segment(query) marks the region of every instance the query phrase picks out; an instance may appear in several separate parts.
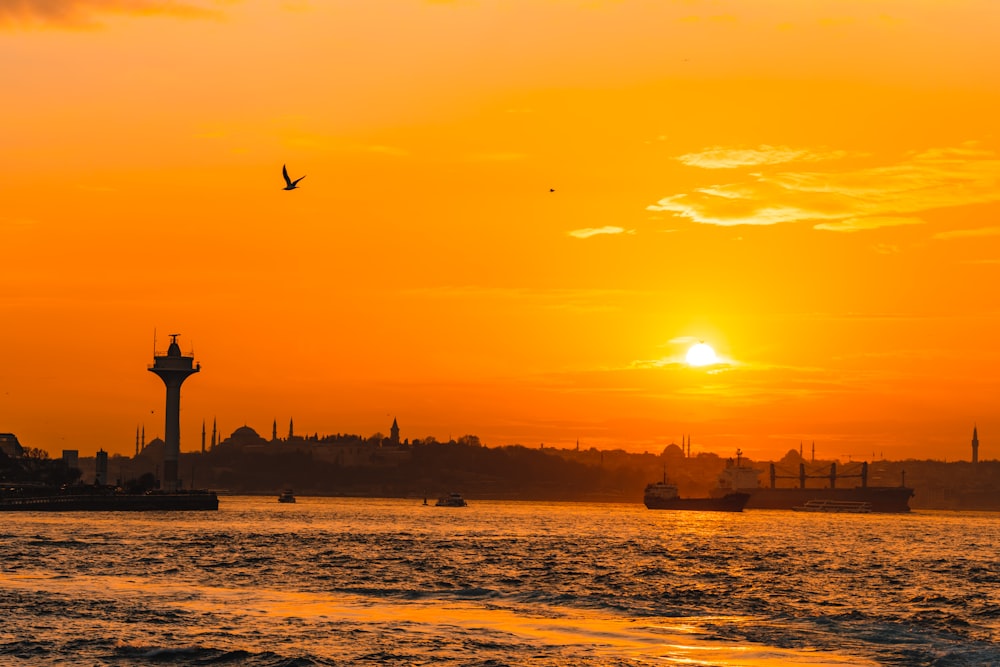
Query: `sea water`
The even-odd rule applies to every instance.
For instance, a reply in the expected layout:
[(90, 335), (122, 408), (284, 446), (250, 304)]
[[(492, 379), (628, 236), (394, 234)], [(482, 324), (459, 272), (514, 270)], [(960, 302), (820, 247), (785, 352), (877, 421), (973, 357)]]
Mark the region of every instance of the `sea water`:
[(904, 515), (844, 515), (751, 510), (740, 513), (649, 511), (640, 505), (471, 501), (466, 508), (438, 508), (418, 500), (300, 498), (297, 504), (279, 504), (275, 498), (221, 497), (218, 512), (134, 513), (6, 513), (0, 531), (0, 665), (244, 665), (248, 666), (373, 665), (770, 665), (999, 665), (1000, 661), (1000, 514), (921, 512)]

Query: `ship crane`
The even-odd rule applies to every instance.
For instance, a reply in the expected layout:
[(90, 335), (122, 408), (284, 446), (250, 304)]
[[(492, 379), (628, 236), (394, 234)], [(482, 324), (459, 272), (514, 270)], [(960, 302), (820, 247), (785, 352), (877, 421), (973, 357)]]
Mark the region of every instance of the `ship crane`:
[(868, 476), (868, 462), (860, 462), (860, 472), (853, 474), (838, 474), (836, 462), (832, 462), (829, 467), (829, 471), (819, 474), (806, 474), (805, 462), (800, 462), (798, 474), (777, 475), (775, 463), (770, 463), (770, 478), (771, 488), (777, 488), (775, 483), (777, 479), (799, 479), (799, 488), (806, 488), (806, 479), (824, 479), (829, 480), (829, 488), (836, 488), (836, 483), (838, 479), (852, 478), (861, 478), (861, 488), (867, 488)]

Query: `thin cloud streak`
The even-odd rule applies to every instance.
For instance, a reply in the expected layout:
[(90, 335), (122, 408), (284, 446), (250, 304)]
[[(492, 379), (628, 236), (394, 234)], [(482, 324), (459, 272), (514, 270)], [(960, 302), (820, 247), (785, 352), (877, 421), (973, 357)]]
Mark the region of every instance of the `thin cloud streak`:
[(627, 368), (631, 370), (656, 369), (669, 369), (688, 370), (694, 372), (713, 374), (733, 370), (737, 365), (730, 361), (721, 359), (716, 363), (708, 365), (696, 367), (692, 367), (683, 356), (675, 356), (673, 357), (665, 357), (658, 359), (633, 361)]
[(817, 228), (851, 231), (901, 224), (913, 214), (928, 210), (1000, 201), (1000, 162), (995, 153), (968, 146), (949, 149), (934, 149), (912, 154), (898, 164), (836, 172), (781, 172), (773, 175), (755, 174), (751, 180), (707, 187), (665, 197), (655, 204), (647, 206), (647, 210), (669, 212), (697, 223), (724, 226), (747, 225), (766, 225), (807, 221), (841, 223)]
[(731, 169), (748, 166), (769, 165), (801, 161), (810, 162), (843, 158), (847, 155), (847, 151), (811, 151), (804, 149), (795, 149), (785, 146), (777, 146), (762, 145), (755, 149), (726, 148), (717, 146), (694, 153), (682, 155), (675, 159), (686, 165), (707, 169)]
[(621, 227), (613, 226), (605, 226), (598, 228), (582, 228), (568, 232), (569, 235), (575, 238), (585, 239), (600, 235), (614, 235), (626, 233), (630, 234), (634, 233), (634, 230), (627, 230)]
[(178, 2), (170, 0), (0, 0), (0, 28), (33, 27), (90, 28), (97, 26), (96, 15), (111, 14), (135, 16), (168, 16), (182, 18), (209, 18), (218, 16), (218, 12), (189, 3)]
[(866, 218), (853, 218), (832, 222), (814, 225), (814, 229), (841, 232), (853, 232), (906, 225), (925, 224), (923, 219), (912, 217), (903, 217), (882, 216)]
[(957, 230), (935, 233), (932, 238), (940, 240), (947, 240), (967, 238), (974, 238), (1000, 235), (1000, 226), (995, 226), (976, 229)]
[(675, 359), (635, 360), (625, 367), (589, 369), (547, 374), (549, 390), (563, 393), (605, 395), (625, 394), (674, 403), (710, 398), (719, 404), (752, 406), (769, 404), (793, 398), (818, 400), (835, 395), (849, 395), (871, 385), (873, 381), (884, 382), (901, 379), (898, 374), (883, 373), (873, 379), (871, 374), (842, 370), (833, 378), (828, 369), (757, 363), (739, 363), (726, 360), (712, 367), (693, 368)]
[(694, 336), (679, 336), (681, 337), (676, 337), (666, 342), (669, 344), (679, 345), (686, 344), (693, 344), (699, 342), (700, 339)]

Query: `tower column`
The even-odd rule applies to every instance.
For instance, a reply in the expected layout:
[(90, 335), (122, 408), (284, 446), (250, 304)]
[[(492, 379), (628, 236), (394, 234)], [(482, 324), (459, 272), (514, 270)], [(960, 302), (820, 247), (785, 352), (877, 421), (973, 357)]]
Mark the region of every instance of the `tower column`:
[(180, 386), (183, 380), (179, 381), (172, 377), (169, 381), (165, 380), (166, 386), (164, 466), (164, 485), (167, 490), (173, 491), (177, 489), (179, 452), (180, 423), (179, 416)]

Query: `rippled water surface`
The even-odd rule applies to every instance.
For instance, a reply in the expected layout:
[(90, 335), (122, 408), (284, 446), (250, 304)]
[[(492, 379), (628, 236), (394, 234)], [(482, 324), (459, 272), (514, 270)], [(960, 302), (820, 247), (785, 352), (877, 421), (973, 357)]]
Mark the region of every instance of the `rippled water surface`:
[(218, 513), (9, 513), (0, 529), (0, 665), (235, 665), (260, 666), (362, 665), (1000, 665), (1000, 514), (830, 515), (751, 510), (740, 514), (655, 511), (636, 505), (471, 502), (467, 508), (424, 507), (419, 501), (303, 498), (291, 506), (271, 498), (222, 497)]

